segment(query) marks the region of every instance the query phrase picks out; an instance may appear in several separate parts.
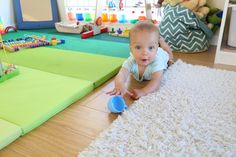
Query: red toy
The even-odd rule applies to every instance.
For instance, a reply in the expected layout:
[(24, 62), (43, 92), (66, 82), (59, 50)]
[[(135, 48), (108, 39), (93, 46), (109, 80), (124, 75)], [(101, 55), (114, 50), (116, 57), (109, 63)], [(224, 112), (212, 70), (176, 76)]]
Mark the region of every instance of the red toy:
[(102, 18), (100, 17), (98, 17), (95, 22), (96, 23), (92, 23), (88, 24), (92, 29), (81, 34), (81, 38), (84, 39), (91, 37), (98, 34), (108, 32), (108, 28), (107, 27), (103, 27), (102, 24)]

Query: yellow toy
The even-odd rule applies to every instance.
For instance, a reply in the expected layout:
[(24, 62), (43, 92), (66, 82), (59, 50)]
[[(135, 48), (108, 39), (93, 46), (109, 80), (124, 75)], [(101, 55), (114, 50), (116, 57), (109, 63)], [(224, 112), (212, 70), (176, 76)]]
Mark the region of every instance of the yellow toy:
[(112, 30), (113, 31), (109, 32), (109, 35), (120, 37), (130, 38), (129, 37), (129, 30), (126, 26), (125, 30), (121, 30), (121, 28), (120, 28), (116, 31), (115, 32), (113, 27)]
[(207, 4), (207, 0), (185, 0), (179, 4), (191, 10), (201, 19), (205, 17), (206, 17), (210, 10), (209, 8), (205, 6)]
[(200, 19), (202, 19), (206, 17), (210, 10), (209, 7), (206, 6), (207, 2), (207, 0), (159, 0), (158, 2), (159, 6), (163, 1), (163, 5), (170, 4), (168, 5), (174, 6), (178, 4), (193, 11)]

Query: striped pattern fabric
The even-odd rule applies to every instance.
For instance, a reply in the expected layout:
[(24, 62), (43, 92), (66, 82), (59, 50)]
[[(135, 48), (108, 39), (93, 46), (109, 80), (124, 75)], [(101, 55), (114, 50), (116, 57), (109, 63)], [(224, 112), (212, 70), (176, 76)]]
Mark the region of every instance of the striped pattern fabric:
[(201, 22), (192, 11), (186, 8), (179, 5), (177, 5), (173, 7), (169, 5), (167, 5), (164, 9), (164, 16), (159, 26), (161, 35), (174, 51), (177, 51), (186, 53), (190, 53), (201, 52), (207, 50), (209, 46), (208, 40), (207, 36), (204, 31), (201, 27), (200, 22)]

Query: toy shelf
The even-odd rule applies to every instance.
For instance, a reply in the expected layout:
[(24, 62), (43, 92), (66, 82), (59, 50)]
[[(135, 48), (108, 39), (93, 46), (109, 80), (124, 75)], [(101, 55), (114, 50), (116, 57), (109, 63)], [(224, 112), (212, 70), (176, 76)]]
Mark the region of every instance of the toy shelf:
[[(124, 14), (127, 16), (128, 14), (128, 19), (134, 19), (129, 17), (130, 16), (137, 16), (137, 17), (143, 14), (145, 14), (146, 10), (145, 5), (146, 3), (150, 3), (152, 7), (151, 6), (151, 11), (154, 17), (155, 17), (156, 11), (157, 9), (154, 8), (152, 4), (156, 2), (156, 0), (131, 0), (133, 1), (128, 0), (124, 0), (122, 1), (123, 7), (120, 11), (119, 6), (119, 0), (111, 0), (107, 1), (103, 0), (99, 0), (99, 5), (100, 3), (102, 7), (100, 8), (102, 12), (106, 12), (110, 14)], [(69, 12), (69, 20), (77, 17), (75, 15), (78, 13), (90, 13), (91, 15), (94, 14), (96, 7), (96, 1), (94, 0), (83, 0), (85, 1), (77, 0), (63, 0), (66, 13), (68, 14)], [(114, 6), (109, 6), (109, 1), (113, 2), (114, 4)], [(71, 19), (70, 17), (74, 16)], [(134, 15), (129, 15), (132, 14)]]
[(215, 61), (216, 64), (224, 64), (236, 66), (236, 47), (229, 46), (228, 44), (229, 30), (231, 18), (232, 8), (236, 8), (236, 4), (232, 4), (228, 1), (230, 0), (226, 0), (224, 6), (223, 15), (220, 30), (219, 35), (216, 52)]

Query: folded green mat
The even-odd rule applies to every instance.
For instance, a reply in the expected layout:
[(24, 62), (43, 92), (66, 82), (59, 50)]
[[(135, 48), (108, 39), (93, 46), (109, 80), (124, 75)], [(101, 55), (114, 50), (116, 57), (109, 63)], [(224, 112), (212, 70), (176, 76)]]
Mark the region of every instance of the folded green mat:
[(92, 82), (73, 78), (54, 74), (19, 66), (20, 74), (4, 82), (0, 83), (0, 118), (4, 120), (14, 124), (18, 126), (22, 129), (22, 135), (30, 131), (38, 126), (65, 108), (81, 98), (93, 90)]
[[(50, 40), (52, 37), (56, 37), (58, 39), (64, 39), (66, 43), (55, 46), (50, 46), (50, 48), (54, 48), (68, 50), (80, 51), (83, 52), (95, 54), (105, 55), (109, 56), (127, 58), (129, 55), (129, 49), (128, 42), (114, 42), (114, 39), (117, 38), (116, 41), (122, 40), (118, 38), (120, 37), (113, 37), (114, 36), (109, 37), (108, 35), (104, 34), (98, 35), (92, 38), (85, 39), (81, 39), (79, 34), (60, 33), (58, 32), (54, 29), (43, 29), (39, 30), (19, 30), (16, 32), (12, 32), (8, 33), (2, 37), (4, 40), (21, 38), (27, 37), (25, 36), (30, 35), (47, 36), (45, 37)], [(102, 40), (97, 40), (100, 39)]]
[(20, 136), (22, 132), (20, 127), (14, 124), (4, 120), (0, 119), (0, 150), (12, 142)]
[(12, 63), (40, 70), (71, 77), (78, 78), (83, 80), (87, 80), (93, 82), (95, 87), (97, 87), (115, 75), (118, 71), (124, 60), (124, 58), (112, 57), (100, 55), (89, 54), (71, 51), (47, 48), (43, 47), (38, 47), (40, 48), (27, 49), (14, 53), (9, 53), (9, 58)]

